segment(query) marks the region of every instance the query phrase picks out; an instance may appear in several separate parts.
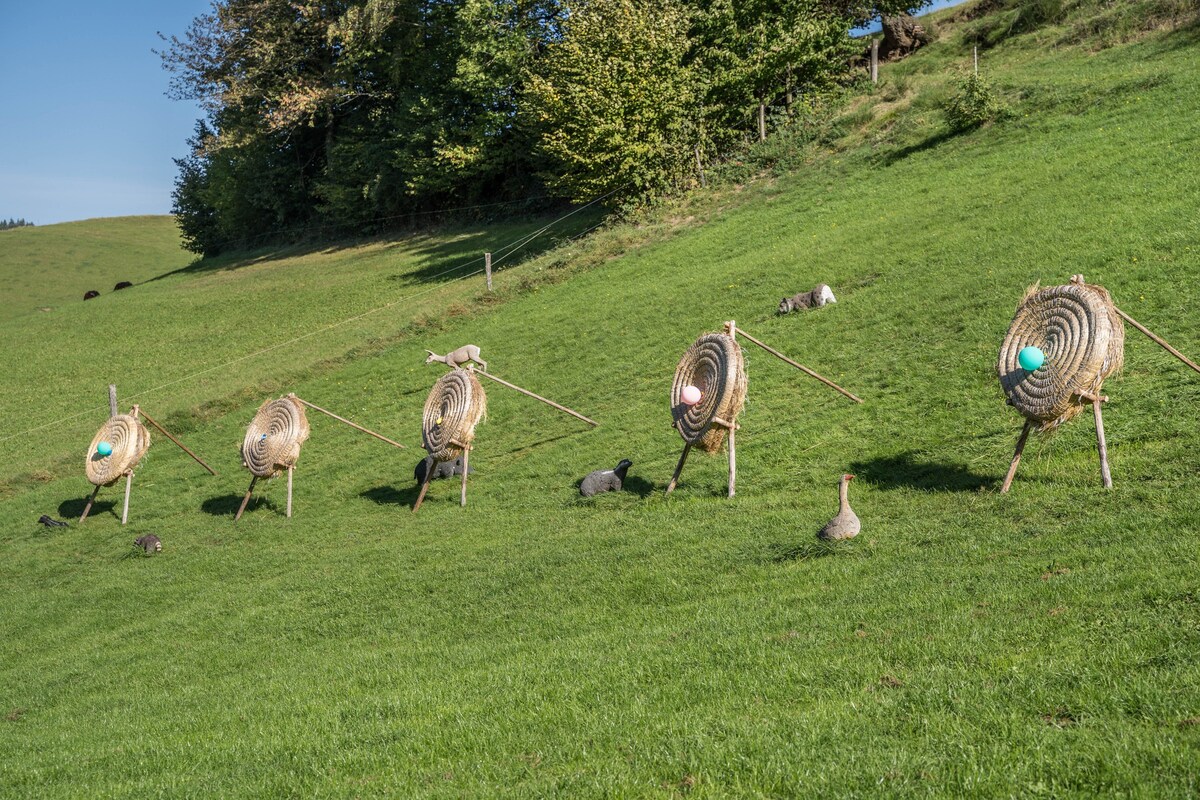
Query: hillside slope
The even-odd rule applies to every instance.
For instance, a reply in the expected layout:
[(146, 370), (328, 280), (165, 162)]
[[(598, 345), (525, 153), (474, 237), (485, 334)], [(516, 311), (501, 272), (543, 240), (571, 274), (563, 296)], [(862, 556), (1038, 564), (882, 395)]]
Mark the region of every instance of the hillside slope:
[[(1110, 288), (1118, 304), (1190, 354), (1200, 354), (1200, 228), (1198, 116), (1196, 30), (1162, 31), (1113, 48), (1042, 47), (1016, 36), (988, 51), (984, 69), (1015, 106), (1013, 120), (954, 137), (941, 129), (935, 100), (971, 50), (952, 26), (939, 43), (884, 73), (908, 81), (903, 109), (884, 97), (847, 109), (838, 136), (770, 156), (800, 169), (684, 203), (641, 229), (611, 229), (502, 274), (498, 303), (472, 281), (428, 280), (495, 232), (425, 248), (415, 241), (175, 274), (134, 298), (173, 313), (121, 313), (140, 358), (112, 346), (99, 361), (70, 342), (101, 340), (98, 321), (25, 327), (53, 355), (11, 360), (5, 430), (79, 410), (81, 396), (102, 401), (105, 359), (122, 365), (118, 381), (146, 395), (222, 475), (213, 479), (159, 437), (133, 483), (130, 525), (119, 526), (119, 488), (107, 489), (87, 525), (52, 532), (32, 525), (39, 514), (77, 515), (91, 486), (64, 461), (39, 484), (13, 484), (0, 527), (0, 721), (8, 744), (0, 757), (0, 792), (16, 795), (660, 796), (1191, 795), (1200, 792), (1200, 510), (1200, 377), (1130, 330), (1124, 371), (1104, 386), (1114, 490), (1100, 490), (1092, 424), (1085, 417), (1030, 445), (1011, 495), (997, 492), (1021, 423), (995, 381), (995, 354), (1024, 288), (1081, 274)], [(748, 350), (749, 397), (738, 438), (739, 495), (725, 499), (723, 458), (692, 457), (672, 498), (662, 493), (681, 448), (666, 405), (674, 364), (696, 336), (730, 319), (865, 398), (860, 407), (759, 351)], [(411, 514), (422, 402), (441, 367), (423, 365), (425, 347), (441, 352), (469, 341), (481, 346), (493, 372), (600, 420), (596, 430), (490, 383), (464, 510), (455, 484), (436, 483), (419, 514)], [(236, 527), (230, 520), (249, 480), (236, 452), (247, 423), (265, 397), (289, 390), (407, 443), (405, 454), (316, 415), (296, 473), (296, 516), (283, 518), (283, 481), (271, 482)], [(12, 441), (11, 473), (34, 468), (41, 436), (81, 454), (104, 411)], [(813, 535), (836, 510), (836, 479), (847, 470), (864, 532), (844, 547), (819, 546)], [(574, 482), (626, 456), (634, 461), (629, 491), (582, 501)], [(774, 316), (778, 298), (822, 281), (832, 285), (840, 302), (807, 315)], [(426, 288), (392, 308), (243, 361), (225, 362)], [(162, 536), (163, 555), (132, 558), (128, 542), (146, 531)], [(33, 416), (40, 380), (51, 381), (53, 414)], [(364, 265), (363, 281), (332, 265)]]

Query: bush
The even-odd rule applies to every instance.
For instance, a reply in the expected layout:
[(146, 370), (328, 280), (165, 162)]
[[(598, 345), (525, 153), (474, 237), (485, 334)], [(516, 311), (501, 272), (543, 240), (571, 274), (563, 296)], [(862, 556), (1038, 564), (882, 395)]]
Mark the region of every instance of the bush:
[(979, 75), (971, 73), (961, 82), (959, 92), (948, 100), (944, 109), (948, 123), (953, 130), (961, 131), (980, 126), (986, 123), (1006, 118), (1012, 113), (1008, 107)]

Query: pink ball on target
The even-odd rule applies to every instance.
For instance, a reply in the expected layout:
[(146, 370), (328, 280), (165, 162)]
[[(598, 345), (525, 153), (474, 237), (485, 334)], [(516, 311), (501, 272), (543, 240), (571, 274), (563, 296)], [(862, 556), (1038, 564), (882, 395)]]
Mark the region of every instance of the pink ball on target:
[(694, 405), (700, 402), (702, 395), (701, 391), (696, 386), (688, 385), (683, 388), (681, 396), (683, 403), (690, 405)]

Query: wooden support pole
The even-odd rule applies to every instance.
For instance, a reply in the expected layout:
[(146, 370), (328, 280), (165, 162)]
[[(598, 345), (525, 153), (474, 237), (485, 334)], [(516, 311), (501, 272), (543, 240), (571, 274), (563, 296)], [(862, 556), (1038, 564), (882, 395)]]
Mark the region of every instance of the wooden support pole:
[(671, 494), (675, 489), (685, 462), (693, 443), (687, 442), (670, 482), (666, 490), (667, 495)]
[(148, 422), (161, 432), (165, 436), (179, 447), (193, 459), (203, 467), (211, 474), (215, 476), (219, 474), (202, 460), (193, 452), (167, 431), (143, 410), (139, 408), (139, 413)]
[(878, 84), (878, 65), (879, 43), (879, 39), (872, 39), (870, 51), (870, 77), (873, 84)]
[(736, 425), (728, 427), (729, 471), (729, 476), (728, 497), (732, 499), (735, 495), (736, 475), (736, 461), (735, 438)]
[(483, 370), (472, 366), (471, 368), (475, 374), (481, 375), (514, 390), (531, 397), (579, 419), (594, 427), (599, 424), (595, 421), (590, 419), (568, 408), (506, 381)]
[(437, 467), (436, 463), (431, 462), (426, 472), (425, 477), (417, 498), (412, 509), (414, 514), (418, 511), (426, 495), (434, 470)]
[(117, 393), (115, 384), (109, 384), (108, 390), (110, 413), (110, 418), (118, 415)]
[(492, 254), (489, 252), (485, 252), (485, 264), (486, 284), (488, 292), (492, 291)]
[(288, 472), (287, 495), (286, 517), (290, 519), (292, 515), (293, 485), (293, 481), (294, 465), (288, 465)]
[(1102, 484), (1105, 489), (1111, 489), (1113, 485), (1108, 460), (1106, 439), (1101, 410), (1101, 401), (1092, 401), (1098, 446), (1098, 451), (1101, 470)]
[(82, 523), (87, 517), (91, 509), (101, 487), (100, 486), (96, 486), (86, 504), (78, 523)]
[(258, 476), (253, 476), (248, 489), (235, 516), (234, 522), (237, 522), (241, 517), (247, 506), (258, 478)]
[(1022, 431), (1019, 437), (1011, 464), (1005, 478), (1001, 489), (1001, 493), (1007, 493), (1010, 488), (1022, 456), (1023, 450), (1030, 432), (1033, 426), (1032, 421), (1026, 420)]
[(310, 408), (333, 418), (346, 424), (355, 429), (365, 433), (389, 444), (401, 449), (406, 449), (405, 446), (397, 442), (350, 421), (336, 414), (300, 398), (293, 394), (289, 394), (290, 397)]
[(124, 496), (124, 500), (121, 524), (124, 525), (127, 523), (129, 503), (133, 473), (134, 472), (130, 471), (126, 473), (126, 484)]
[(1200, 366), (1186, 357), (1160, 337), (1155, 334), (1121, 310), (1113, 306), (1117, 313), (1126, 321), (1153, 341), (1158, 344), (1190, 368), (1200, 373)]
[(460, 506), (465, 508), (466, 504), (467, 482), (469, 463), (469, 458), (470, 446), (464, 448), (462, 458), (462, 471), (460, 497)]
[(863, 403), (862, 399), (808, 368), (789, 358), (778, 351), (770, 347), (749, 334), (743, 329), (737, 329), (736, 333), (785, 362), (813, 377), (857, 403)]
[(761, 102), (758, 106), (758, 118), (759, 140), (761, 142), (765, 142), (766, 138), (766, 104)]

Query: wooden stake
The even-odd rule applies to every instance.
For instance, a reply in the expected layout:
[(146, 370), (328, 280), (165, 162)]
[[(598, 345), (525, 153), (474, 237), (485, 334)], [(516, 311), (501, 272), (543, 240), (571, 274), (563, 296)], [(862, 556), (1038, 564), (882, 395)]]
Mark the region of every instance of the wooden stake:
[(870, 51), (870, 77), (873, 84), (878, 83), (878, 65), (879, 43), (879, 39), (872, 39)]
[(291, 519), (292, 513), (293, 481), (294, 465), (289, 465), (288, 470), (287, 496), (286, 517)]
[(249, 487), (235, 516), (234, 522), (238, 522), (247, 506), (258, 478), (258, 476), (253, 476)]
[(1114, 306), (1115, 310), (1122, 318), (1189, 367), (1200, 373), (1200, 366), (1186, 357), (1160, 337), (1155, 334), (1138, 322), (1124, 312)]
[(485, 255), (485, 263), (486, 285), (488, 292), (492, 291), (492, 254), (488, 251)]
[(124, 496), (124, 501), (121, 524), (125, 525), (127, 521), (130, 495), (133, 472), (130, 471), (126, 473), (126, 484)]
[(1101, 410), (1101, 402), (1093, 401), (1092, 405), (1094, 414), (1101, 471), (1102, 483), (1104, 488), (1111, 489), (1113, 485), (1107, 455), (1106, 439)]
[(116, 388), (115, 384), (110, 384), (108, 387), (110, 412), (110, 418), (118, 415), (118, 409)]
[(460, 506), (465, 508), (466, 504), (467, 481), (468, 471), (468, 466), (470, 447), (466, 447), (463, 451), (463, 466), (461, 482), (460, 499)]
[(475, 374), (479, 374), (505, 386), (531, 397), (555, 408), (579, 419), (594, 427), (599, 424), (595, 421), (590, 419), (568, 408), (490, 374), (484, 370), (476, 368), (472, 365), (471, 368)]
[(766, 107), (765, 103), (760, 103), (758, 106), (758, 119), (759, 141), (763, 143), (766, 139)]
[(139, 412), (142, 417), (162, 433), (210, 473), (216, 477), (217, 473), (193, 452), (167, 431), (158, 423), (145, 412), (139, 408)]
[(415, 514), (419, 509), (427, 492), (433, 472), (437, 465), (431, 462), (427, 471), (419, 493), (412, 510)]
[(825, 378), (814, 371), (796, 362), (747, 333), (744, 329), (737, 329), (736, 333), (785, 362), (813, 377), (857, 403), (863, 403), (863, 400), (831, 381)]
[(86, 519), (91, 509), (100, 489), (100, 486), (96, 486), (93, 492), (87, 502), (79, 521), (80, 524)]
[(735, 436), (736, 426), (729, 426), (728, 431), (729, 465), (729, 478), (728, 497), (733, 498), (735, 494), (736, 476), (736, 461)]
[(350, 421), (336, 414), (300, 398), (293, 394), (289, 394), (290, 397), (310, 408), (331, 417), (348, 425), (353, 428), (394, 446), (401, 449), (406, 449), (405, 446), (397, 442)]
[(1022, 431), (1019, 437), (1011, 464), (1002, 486), (1001, 493), (1006, 493), (1009, 491), (1019, 464), (1029, 434), (1032, 429), (1033, 425), (1032, 421), (1026, 420)]
[(671, 480), (666, 490), (667, 495), (671, 494), (675, 489), (685, 462), (692, 446), (692, 443), (688, 442), (685, 446)]

